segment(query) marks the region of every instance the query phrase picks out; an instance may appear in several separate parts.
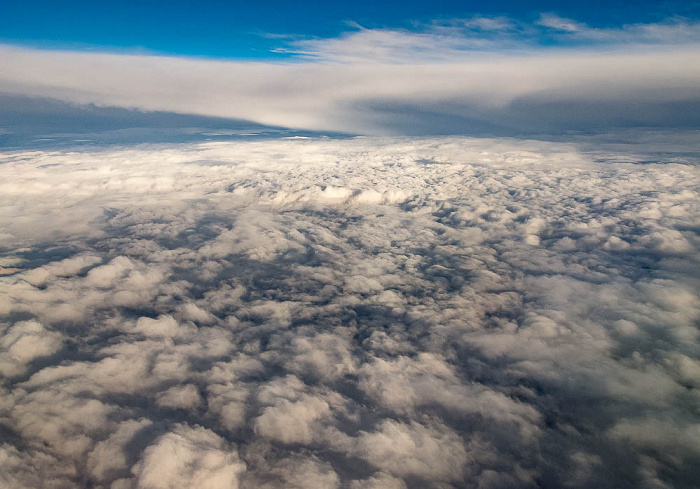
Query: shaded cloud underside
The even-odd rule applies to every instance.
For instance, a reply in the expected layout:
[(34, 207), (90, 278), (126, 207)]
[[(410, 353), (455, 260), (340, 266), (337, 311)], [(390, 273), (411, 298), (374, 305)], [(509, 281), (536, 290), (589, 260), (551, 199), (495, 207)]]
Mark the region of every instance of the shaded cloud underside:
[(3, 250), (0, 292), (0, 373), (4, 379), (0, 396), (0, 487), (200, 488), (639, 487), (692, 487), (700, 477), (698, 298), (698, 180), (697, 167), (596, 161), (567, 143), (456, 139), (263, 141), (80, 152), (7, 152), (0, 167), (0, 225)]

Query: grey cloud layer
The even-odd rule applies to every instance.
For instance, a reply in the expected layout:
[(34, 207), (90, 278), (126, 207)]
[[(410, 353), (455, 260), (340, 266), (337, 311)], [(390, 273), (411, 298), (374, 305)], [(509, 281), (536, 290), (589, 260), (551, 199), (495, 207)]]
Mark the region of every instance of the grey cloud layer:
[[(0, 46), (3, 69), (0, 75), (0, 92), (37, 97), (48, 97), (76, 103), (243, 119), (273, 126), (366, 134), (488, 134), (559, 133), (571, 130), (633, 126), (685, 127), (698, 125), (700, 97), (700, 49), (693, 43), (680, 46), (652, 46), (600, 51), (591, 50), (531, 51), (510, 55), (479, 52), (467, 57), (449, 57), (438, 62), (409, 56), (413, 62), (396, 64), (385, 61), (265, 63), (225, 62), (166, 57), (28, 50), (9, 46)], [(376, 49), (376, 37), (396, 37), (397, 33), (374, 33), (370, 35), (368, 51)], [(351, 39), (349, 50), (357, 51)]]
[(700, 398), (698, 204), (698, 167), (677, 164), (655, 165), (625, 154), (626, 161), (578, 152), (574, 145), (508, 140), (359, 138), (350, 140), (285, 140), (75, 152), (6, 152), (0, 167), (0, 226), (3, 230), (0, 287), (0, 424), (0, 487), (199, 488), (693, 487), (700, 476)]

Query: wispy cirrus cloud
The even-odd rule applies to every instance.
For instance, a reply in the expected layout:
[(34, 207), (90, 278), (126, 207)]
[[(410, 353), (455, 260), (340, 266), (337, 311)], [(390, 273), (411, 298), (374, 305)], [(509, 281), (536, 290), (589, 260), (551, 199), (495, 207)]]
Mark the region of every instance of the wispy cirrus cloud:
[(281, 50), (307, 59), (348, 63), (372, 62), (381, 63), (452, 62), (493, 52), (507, 52), (511, 54), (526, 53), (536, 49), (569, 47), (611, 50), (623, 46), (671, 45), (675, 46), (700, 43), (700, 22), (679, 18), (672, 18), (664, 22), (648, 24), (633, 24), (607, 28), (594, 28), (580, 22), (550, 13), (543, 13), (537, 21), (530, 23), (504, 17), (477, 17), (441, 20), (428, 23), (414, 23), (411, 28), (367, 28), (357, 24), (349, 24), (355, 29), (335, 38), (293, 39)]
[(555, 14), (542, 14), (536, 25), (555, 30), (555, 31), (572, 32), (579, 32), (587, 30), (588, 28), (585, 24), (577, 22), (573, 20), (561, 17)]
[(557, 33), (554, 38), (562, 42), (575, 42), (585, 45), (586, 43), (611, 48), (618, 46), (673, 45), (697, 44), (700, 40), (700, 22), (690, 20), (682, 18), (671, 18), (664, 22), (647, 24), (630, 24), (619, 27), (599, 28), (590, 27), (585, 24), (553, 14), (542, 14), (536, 24)]

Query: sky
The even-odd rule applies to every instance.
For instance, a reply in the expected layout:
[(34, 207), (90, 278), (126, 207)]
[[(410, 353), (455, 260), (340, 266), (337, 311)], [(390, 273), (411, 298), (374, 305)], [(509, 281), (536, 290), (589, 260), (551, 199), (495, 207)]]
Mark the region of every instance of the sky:
[(5, 0), (0, 8), (0, 41), (7, 43), (47, 48), (139, 52), (203, 57), (256, 59), (283, 58), (289, 55), (274, 52), (280, 45), (280, 36), (307, 38), (329, 38), (337, 36), (346, 30), (349, 24), (356, 23), (368, 28), (389, 27), (410, 29), (413, 23), (466, 18), (477, 16), (510, 18), (524, 22), (536, 21), (541, 13), (555, 13), (560, 16), (575, 19), (596, 28), (610, 28), (630, 24), (659, 22), (678, 16), (695, 19), (700, 15), (700, 5), (694, 1), (595, 1), (577, 2), (545, 1), (450, 1), (440, 0), (429, 2), (392, 0), (381, 2), (363, 0), (354, 2), (296, 1), (237, 2), (176, 0), (167, 2), (157, 1), (84, 2), (72, 0), (59, 2)]
[(342, 2), (28, 1), (0, 0), (0, 489), (533, 489), (538, 488), (697, 489), (700, 470), (700, 17), (698, 2), (505, 2)]
[(595, 132), (634, 127), (687, 128), (699, 125), (700, 15), (697, 2), (312, 2), (235, 3), (145, 2), (25, 2), (3, 1), (0, 19), (0, 90), (5, 114), (0, 119), (4, 134), (27, 135), (22, 122), (32, 117), (43, 127), (63, 103), (67, 112), (82, 108), (85, 126), (102, 127), (113, 109), (127, 110), (134, 117), (121, 128), (143, 126), (142, 112), (210, 117), (299, 131), (369, 135), (451, 135), (511, 136)]

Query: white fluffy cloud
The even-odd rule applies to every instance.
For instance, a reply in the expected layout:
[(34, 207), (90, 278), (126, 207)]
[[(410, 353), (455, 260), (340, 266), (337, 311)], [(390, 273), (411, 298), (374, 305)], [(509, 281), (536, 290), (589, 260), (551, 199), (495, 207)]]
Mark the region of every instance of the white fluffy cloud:
[(3, 332), (0, 341), (2, 348), (0, 355), (0, 372), (3, 376), (10, 377), (23, 373), (28, 365), (34, 360), (40, 357), (49, 355), (59, 350), (62, 345), (62, 334), (46, 330), (40, 323), (34, 320), (20, 321), (6, 327)]
[[(201, 427), (188, 427), (179, 425), (171, 432), (163, 435), (145, 450), (142, 458), (134, 467), (135, 487), (139, 489), (183, 489), (195, 487), (205, 489), (238, 489), (239, 473), (245, 470), (245, 464), (240, 461), (235, 450), (227, 445), (224, 440), (212, 432)], [(129, 487), (126, 482), (121, 487)]]
[(700, 367), (698, 344), (698, 174), (691, 157), (658, 151), (659, 163), (649, 163), (649, 155), (598, 147), (589, 139), (580, 144), (501, 139), (353, 139), (261, 140), (236, 143), (117, 148), (78, 152), (4, 152), (0, 157), (0, 215), (2, 263), (11, 265), (0, 278), (0, 426), (0, 484), (9, 487), (92, 487), (120, 489), (175, 487), (306, 488), (527, 487), (542, 486), (690, 487), (697, 480)]

